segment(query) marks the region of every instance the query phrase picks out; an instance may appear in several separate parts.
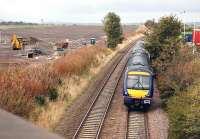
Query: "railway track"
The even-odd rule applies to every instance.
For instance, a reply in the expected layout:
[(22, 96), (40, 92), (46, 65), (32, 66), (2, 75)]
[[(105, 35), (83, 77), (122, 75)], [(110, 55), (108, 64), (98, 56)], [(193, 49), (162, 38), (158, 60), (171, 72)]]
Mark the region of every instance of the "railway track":
[(127, 122), (126, 136), (125, 139), (150, 139), (148, 129), (148, 120), (147, 113), (143, 112), (135, 111), (128, 111)]
[[(73, 137), (73, 139), (97, 139), (99, 136), (102, 126), (110, 105), (112, 99), (117, 86), (119, 82), (124, 69), (127, 62), (129, 52), (128, 54), (128, 52), (130, 49), (130, 47), (126, 49), (118, 60), (117, 59), (113, 66), (113, 67), (107, 75), (106, 79), (98, 92), (98, 94), (94, 100), (92, 104), (88, 110), (77, 130)], [(134, 44), (133, 43), (129, 45), (131, 46)]]

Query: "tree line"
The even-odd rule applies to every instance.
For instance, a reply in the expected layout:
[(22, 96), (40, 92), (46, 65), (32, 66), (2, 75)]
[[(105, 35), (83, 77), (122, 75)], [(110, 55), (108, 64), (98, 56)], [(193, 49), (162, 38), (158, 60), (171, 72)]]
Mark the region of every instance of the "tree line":
[(2, 21), (1, 23), (0, 21), (0, 25), (37, 25), (37, 23), (28, 23), (21, 21)]

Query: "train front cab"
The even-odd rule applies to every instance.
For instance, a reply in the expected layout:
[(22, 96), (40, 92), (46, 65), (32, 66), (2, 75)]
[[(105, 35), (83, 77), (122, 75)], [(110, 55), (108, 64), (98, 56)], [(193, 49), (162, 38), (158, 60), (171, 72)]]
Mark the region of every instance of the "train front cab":
[(152, 101), (153, 93), (153, 76), (151, 73), (147, 72), (130, 71), (126, 73), (125, 74), (124, 87), (123, 94), (124, 100), (124, 104), (129, 108), (135, 107), (139, 107), (148, 108), (150, 105)]

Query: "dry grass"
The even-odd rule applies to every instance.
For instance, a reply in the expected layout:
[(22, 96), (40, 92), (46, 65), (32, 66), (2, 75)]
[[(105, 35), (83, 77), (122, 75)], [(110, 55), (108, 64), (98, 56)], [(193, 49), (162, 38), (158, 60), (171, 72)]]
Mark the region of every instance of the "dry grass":
[(104, 56), (101, 54), (109, 54), (106, 48), (96, 47), (86, 47), (82, 48), (77, 50), (78, 51), (72, 52), (72, 53), (65, 56), (60, 59), (56, 60), (52, 66), (52, 68), (55, 72), (56, 74), (61, 75), (68, 75), (66, 76), (73, 75), (79, 75), (88, 70), (92, 64), (98, 64), (97, 56)]
[(29, 67), (25, 68), (18, 68), (10, 69), (1, 73), (0, 76), (0, 103), (1, 107), (13, 113), (21, 116), (28, 117), (30, 112), (32, 111), (35, 106), (34, 100), (36, 96), (42, 95), (46, 95), (50, 89), (51, 89), (58, 84), (58, 80), (57, 82), (56, 77), (53, 73), (48, 72), (47, 66), (45, 65), (41, 65), (36, 67), (34, 66)]
[[(58, 101), (54, 102), (49, 102), (46, 108), (43, 108), (39, 107), (34, 111), (32, 115), (39, 115), (36, 119), (34, 117), (31, 117), (31, 120), (38, 125), (45, 128), (52, 130), (59, 121), (65, 111), (66, 107), (71, 104), (73, 100), (80, 96), (89, 84), (91, 80), (96, 74), (104, 64), (101, 64), (108, 61), (108, 58), (111, 53), (110, 49), (102, 48), (89, 47), (84, 49), (83, 50), (80, 49), (78, 52), (67, 55), (61, 59), (55, 62), (52, 66), (56, 69), (55, 71), (58, 75), (62, 74), (64, 77), (62, 81), (62, 85), (58, 86), (59, 97)], [(75, 61), (82, 66), (70, 63), (68, 67), (66, 63), (69, 59), (73, 61), (74, 60)], [(87, 50), (87, 57), (83, 56), (85, 59), (77, 55), (80, 51), (83, 55), (86, 54), (82, 51)], [(73, 68), (77, 68), (80, 70), (73, 70), (75, 71), (69, 70)], [(66, 67), (63, 67), (62, 61), (64, 64), (65, 62)], [(87, 60), (91, 62), (86, 62), (83, 60)], [(90, 55), (93, 52), (94, 56)], [(73, 55), (73, 57), (69, 56)], [(87, 64), (88, 66), (84, 65)]]
[(80, 75), (84, 72), (87, 72), (91, 65), (96, 65), (98, 61), (97, 56), (109, 55), (108, 51), (104, 48), (90, 47), (86, 47), (88, 48), (83, 48), (73, 53), (69, 54), (62, 58), (56, 61), (51, 65), (32, 65), (28, 67), (24, 68), (13, 68), (6, 71), (1, 71), (0, 78), (0, 103), (1, 107), (15, 114), (26, 117), (29, 117), (30, 112), (36, 107), (35, 100), (35, 96), (47, 96), (50, 90), (57, 87), (62, 79), (61, 77), (66, 77), (68, 78), (73, 75)]
[[(93, 67), (97, 67), (111, 52), (108, 48), (94, 47), (86, 47), (77, 50), (72, 53), (68, 54), (64, 57), (58, 59), (49, 65), (32, 65), (25, 68), (13, 68), (6, 71), (1, 71), (0, 78), (0, 106), (4, 109), (8, 111), (23, 117), (30, 119), (40, 126), (50, 128), (57, 122), (61, 114), (64, 110), (66, 106), (70, 102), (80, 94), (88, 84), (92, 76), (92, 74), (90, 71)], [(57, 101), (53, 102), (48, 99), (48, 95), (50, 91), (55, 88), (59, 91), (59, 97)], [(45, 98), (46, 103), (41, 108), (36, 102), (36, 96), (41, 96)], [(90, 76), (84, 76), (88, 74)]]

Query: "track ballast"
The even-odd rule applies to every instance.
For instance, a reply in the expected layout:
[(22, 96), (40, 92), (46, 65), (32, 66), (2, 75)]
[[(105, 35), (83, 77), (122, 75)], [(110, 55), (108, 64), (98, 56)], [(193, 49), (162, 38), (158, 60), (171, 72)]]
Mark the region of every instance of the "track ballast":
[[(130, 47), (126, 49), (118, 60), (116, 60), (116, 61), (109, 73), (108, 72), (107, 78), (103, 84), (101, 89), (98, 92), (98, 94), (82, 121), (80, 125), (73, 138), (74, 139), (97, 139), (99, 136), (104, 120), (115, 91), (119, 81), (127, 62), (129, 51)], [(130, 46), (132, 45), (131, 43)]]

